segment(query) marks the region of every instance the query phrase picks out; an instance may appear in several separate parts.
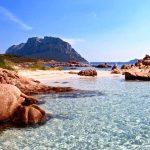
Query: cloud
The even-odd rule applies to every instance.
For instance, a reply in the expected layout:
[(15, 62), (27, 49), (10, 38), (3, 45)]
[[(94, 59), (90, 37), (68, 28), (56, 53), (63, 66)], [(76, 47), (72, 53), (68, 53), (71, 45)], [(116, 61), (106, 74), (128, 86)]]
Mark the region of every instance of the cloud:
[(63, 40), (71, 44), (72, 45), (76, 45), (85, 41), (84, 39), (78, 38), (62, 38)]
[(11, 12), (7, 9), (1, 6), (0, 7), (0, 13), (4, 15), (6, 17), (11, 21), (17, 24), (23, 29), (27, 31), (30, 30), (32, 30), (32, 27), (28, 25), (18, 18)]

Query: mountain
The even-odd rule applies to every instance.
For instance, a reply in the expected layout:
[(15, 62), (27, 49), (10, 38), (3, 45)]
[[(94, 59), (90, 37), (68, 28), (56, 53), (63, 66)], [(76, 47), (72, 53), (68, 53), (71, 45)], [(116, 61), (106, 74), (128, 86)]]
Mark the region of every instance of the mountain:
[(136, 58), (132, 60), (131, 60), (128, 62), (126, 63), (130, 64), (134, 64), (139, 60)]
[(25, 56), (30, 57), (36, 59), (54, 60), (62, 62), (72, 61), (87, 62), (85, 63), (89, 62), (85, 59), (72, 48), (70, 44), (64, 41), (59, 38), (45, 36), (42, 40), (42, 38), (34, 37), (28, 39), (26, 43), (22, 43), (18, 45), (14, 45), (12, 46), (6, 50), (6, 54), (11, 54), (21, 56)]

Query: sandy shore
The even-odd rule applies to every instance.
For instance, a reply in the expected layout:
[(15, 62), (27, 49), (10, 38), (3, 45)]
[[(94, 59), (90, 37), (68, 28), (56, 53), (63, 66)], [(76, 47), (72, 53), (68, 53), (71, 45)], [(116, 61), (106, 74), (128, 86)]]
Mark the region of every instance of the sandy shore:
[[(56, 80), (72, 78), (83, 78), (81, 77), (83, 76), (79, 76), (76, 74), (69, 74), (68, 72), (72, 71), (70, 70), (68, 71), (63, 71), (65, 70), (59, 71), (43, 70), (29, 71), (31, 70), (21, 70), (17, 73), (20, 73), (18, 74), (29, 78), (33, 78), (33, 79), (41, 81), (46, 80)], [(111, 71), (97, 71), (98, 75), (97, 77), (113, 76), (121, 76), (121, 74), (111, 74)], [(79, 72), (79, 70), (72, 70), (73, 72)], [(84, 79), (85, 77), (85, 76), (83, 77)], [(89, 78), (91, 77), (86, 77)]]

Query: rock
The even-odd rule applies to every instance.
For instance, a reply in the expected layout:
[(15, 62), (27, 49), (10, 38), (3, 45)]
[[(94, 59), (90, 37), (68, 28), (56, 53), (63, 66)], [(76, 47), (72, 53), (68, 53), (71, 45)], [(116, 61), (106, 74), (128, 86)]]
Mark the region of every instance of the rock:
[(118, 67), (116, 63), (112, 68), (112, 70), (117, 69), (118, 69)]
[(42, 38), (34, 37), (28, 39), (26, 43), (22, 43), (18, 45), (14, 45), (7, 49), (6, 54), (11, 54), (19, 56), (24, 56), (36, 59), (51, 60), (59, 61), (62, 62), (66, 62), (71, 60), (76, 61), (88, 63), (86, 59), (85, 59), (72, 48), (70, 44), (60, 39), (61, 38), (49, 37), (45, 36), (42, 40)]
[(0, 105), (1, 103), (0, 108), (0, 121), (4, 121), (10, 119), (10, 116), (11, 118), (17, 108), (21, 103), (22, 102), (24, 101), (24, 98), (20, 98), (21, 94), (20, 90), (14, 86), (10, 85), (2, 84), (0, 84)]
[(70, 72), (67, 73), (71, 74), (78, 74), (78, 72), (70, 71)]
[(110, 72), (113, 74), (121, 74), (122, 72), (118, 69), (114, 69)]
[[(66, 63), (58, 63), (53, 66), (58, 67), (72, 67), (72, 68), (79, 67), (90, 67), (91, 65), (87, 63), (82, 63), (75, 61), (69, 61)], [(71, 69), (71, 68), (70, 68), (70, 69)]]
[(139, 80), (146, 81), (150, 81), (150, 73), (148, 72), (125, 72), (125, 80)]
[(121, 67), (121, 69), (128, 69), (127, 65), (125, 64), (124, 63)]
[(112, 66), (106, 63), (104, 64), (100, 64), (97, 66), (95, 67), (100, 68), (111, 68)]
[(147, 55), (142, 59), (138, 60), (135, 64), (135, 66), (138, 66), (141, 70), (141, 68), (145, 69), (144, 68), (150, 67), (150, 56), (148, 55)]
[(112, 68), (112, 69), (111, 73), (114, 74), (121, 74), (121, 72), (117, 65), (115, 64)]
[(36, 105), (32, 104), (37, 101), (34, 101), (33, 100), (34, 98), (28, 96), (24, 94), (15, 86), (8, 84), (0, 84), (0, 122), (10, 121), (18, 124), (22, 123), (23, 124), (39, 123), (44, 120), (45, 116), (45, 114), (44, 110), (43, 110)]
[(20, 89), (22, 93), (29, 94), (37, 94), (44, 93), (61, 92), (68, 92), (73, 91), (73, 89), (69, 87), (54, 87), (48, 86), (43, 84), (38, 81), (31, 79), (21, 76), (19, 76), (16, 72), (7, 70), (5, 69), (1, 69), (0, 67), (0, 83), (3, 84), (9, 84), (14, 85)]
[(142, 63), (143, 65), (148, 66), (150, 65), (150, 56), (148, 55), (147, 55), (143, 58)]
[(137, 60), (139, 61), (135, 63), (135, 66), (140, 67), (138, 66), (143, 66), (142, 61), (143, 60)]
[(21, 105), (19, 106), (14, 114), (13, 118), (13, 122), (19, 125), (33, 125), (39, 123), (44, 123), (46, 120), (46, 114), (44, 110), (42, 110), (39, 106), (32, 104), (34, 105), (25, 106)]
[(130, 69), (135, 67), (135, 65), (131, 64), (128, 65), (124, 64), (121, 66), (121, 69)]
[(97, 71), (94, 69), (90, 69), (86, 70), (81, 70), (78, 74), (78, 75), (83, 76), (97, 76)]

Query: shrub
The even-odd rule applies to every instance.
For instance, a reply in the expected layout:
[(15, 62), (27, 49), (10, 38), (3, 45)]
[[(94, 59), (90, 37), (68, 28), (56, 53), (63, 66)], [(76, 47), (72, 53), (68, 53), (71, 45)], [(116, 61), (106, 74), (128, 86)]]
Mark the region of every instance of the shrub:
[(43, 66), (42, 64), (34, 63), (30, 65), (29, 68), (30, 69), (34, 69), (37, 70), (35, 69), (42, 70), (47, 70), (47, 67)]
[(14, 70), (12, 66), (11, 68), (11, 66), (6, 64), (4, 59), (2, 58), (0, 58), (0, 68), (11, 70)]

